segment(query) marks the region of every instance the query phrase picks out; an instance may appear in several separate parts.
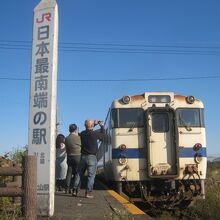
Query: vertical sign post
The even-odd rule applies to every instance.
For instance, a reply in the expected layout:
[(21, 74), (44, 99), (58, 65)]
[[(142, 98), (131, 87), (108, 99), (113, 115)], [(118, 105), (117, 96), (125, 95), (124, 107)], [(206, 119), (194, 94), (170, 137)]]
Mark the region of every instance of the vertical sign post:
[(30, 102), (29, 123), (28, 146), (28, 155), (37, 155), (37, 207), (38, 215), (47, 216), (52, 216), (54, 212), (54, 200), (55, 178), (55, 162), (56, 110), (57, 71), (57, 56), (58, 34), (58, 12), (56, 0), (41, 0), (39, 4), (34, 9), (33, 30), (32, 59), (31, 85), (30, 90)]

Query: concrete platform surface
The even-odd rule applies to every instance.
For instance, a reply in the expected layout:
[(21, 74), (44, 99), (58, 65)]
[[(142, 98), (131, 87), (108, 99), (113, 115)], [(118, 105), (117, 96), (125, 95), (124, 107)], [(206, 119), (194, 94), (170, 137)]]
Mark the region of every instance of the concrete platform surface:
[(149, 217), (140, 210), (127, 201), (122, 198), (116, 193), (114, 191), (105, 189), (102, 184), (98, 181), (96, 181), (94, 187), (94, 198), (91, 199), (85, 198), (85, 189), (82, 189), (79, 193), (77, 197), (72, 197), (71, 194), (65, 194), (65, 192), (60, 192), (56, 193), (55, 198), (55, 211), (54, 216), (49, 218), (47, 217), (42, 217), (38, 216), (38, 220), (44, 220), (48, 219), (59, 220), (94, 220), (116, 220), (121, 219), (119, 220), (124, 220), (131, 219), (129, 220), (148, 219), (152, 219)]

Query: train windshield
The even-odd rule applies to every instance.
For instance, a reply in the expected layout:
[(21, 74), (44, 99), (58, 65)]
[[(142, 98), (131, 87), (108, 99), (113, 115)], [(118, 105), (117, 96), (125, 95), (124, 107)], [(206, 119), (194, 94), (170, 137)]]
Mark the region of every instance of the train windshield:
[(144, 113), (143, 109), (139, 108), (123, 108), (119, 109), (112, 109), (112, 127), (115, 128), (126, 128), (143, 127), (144, 125)]
[(177, 109), (176, 113), (177, 115), (177, 125), (180, 127), (205, 127), (204, 122), (204, 118), (203, 109), (193, 109), (185, 108), (183, 109)]

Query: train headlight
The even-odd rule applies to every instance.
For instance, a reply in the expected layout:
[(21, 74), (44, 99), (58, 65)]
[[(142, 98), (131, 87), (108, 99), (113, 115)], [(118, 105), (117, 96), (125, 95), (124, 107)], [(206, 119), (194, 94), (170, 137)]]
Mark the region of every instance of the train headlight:
[(198, 143), (196, 143), (193, 148), (194, 148), (195, 151), (197, 151), (201, 149), (202, 148), (202, 144)]
[(195, 100), (194, 96), (187, 96), (186, 98), (186, 102), (189, 104), (193, 104)]
[(127, 164), (128, 160), (127, 159), (124, 155), (121, 155), (118, 160), (118, 161), (120, 165), (124, 165)]
[(202, 159), (202, 155), (198, 153), (196, 153), (194, 157), (196, 163), (201, 163)]
[(119, 147), (120, 150), (122, 151), (126, 150), (126, 145), (125, 144), (121, 144)]
[(125, 104), (127, 104), (131, 101), (131, 97), (129, 96), (125, 96), (122, 98), (122, 102)]

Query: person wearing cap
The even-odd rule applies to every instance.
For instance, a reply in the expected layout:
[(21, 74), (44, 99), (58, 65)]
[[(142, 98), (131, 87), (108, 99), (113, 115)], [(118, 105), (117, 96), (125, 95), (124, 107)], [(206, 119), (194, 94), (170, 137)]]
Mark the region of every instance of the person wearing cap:
[[(98, 145), (97, 141), (100, 140), (100, 141), (104, 140), (105, 134), (104, 126), (102, 121), (86, 120), (85, 123), (85, 127), (86, 129), (80, 133), (81, 143), (82, 144), (81, 149), (81, 155), (78, 173), (73, 185), (73, 189), (72, 196), (77, 196), (77, 194), (79, 190), (81, 185), (81, 181), (85, 172), (86, 170), (87, 172), (87, 183), (85, 195), (86, 198), (93, 198), (92, 192), (93, 190), (94, 181), (96, 173), (97, 163), (97, 157), (96, 157), (98, 150)], [(94, 126), (98, 124), (101, 128), (97, 130), (93, 130)]]
[(71, 182), (72, 176), (73, 174), (76, 179), (78, 167), (80, 159), (81, 145), (81, 141), (77, 131), (77, 125), (75, 124), (70, 124), (69, 126), (69, 130), (70, 134), (66, 137), (65, 141), (67, 156), (67, 164), (68, 166), (66, 178), (66, 193), (71, 193)]

